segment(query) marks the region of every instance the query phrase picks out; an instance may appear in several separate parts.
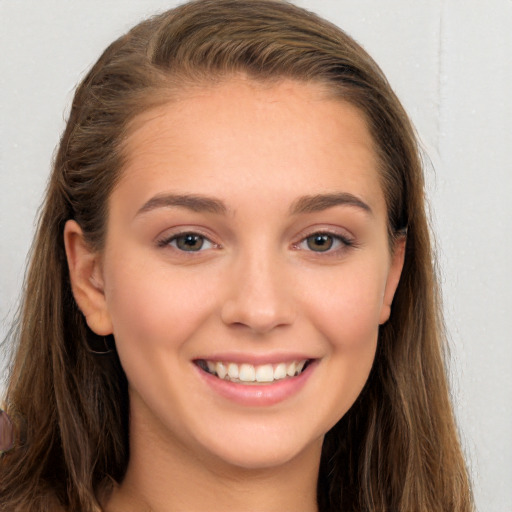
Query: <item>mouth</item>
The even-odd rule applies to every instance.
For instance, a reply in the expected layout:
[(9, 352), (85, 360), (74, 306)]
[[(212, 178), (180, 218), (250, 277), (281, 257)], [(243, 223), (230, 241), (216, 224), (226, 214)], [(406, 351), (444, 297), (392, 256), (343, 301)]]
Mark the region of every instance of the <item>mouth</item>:
[(193, 361), (201, 370), (222, 380), (247, 385), (254, 385), (269, 384), (287, 379), (292, 379), (302, 374), (313, 360), (309, 359), (305, 359), (286, 362), (282, 362), (275, 364), (269, 364), (255, 365), (247, 363), (238, 363), (227, 361), (213, 361), (202, 359)]

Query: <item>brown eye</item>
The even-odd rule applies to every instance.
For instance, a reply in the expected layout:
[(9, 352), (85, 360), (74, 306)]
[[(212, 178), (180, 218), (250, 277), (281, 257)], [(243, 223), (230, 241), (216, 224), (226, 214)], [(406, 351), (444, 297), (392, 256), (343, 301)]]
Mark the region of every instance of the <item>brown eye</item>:
[(327, 251), (333, 247), (334, 241), (333, 236), (327, 234), (317, 233), (306, 238), (307, 247), (311, 250), (317, 252), (323, 252)]
[(183, 251), (198, 251), (202, 249), (205, 242), (205, 238), (200, 235), (192, 233), (187, 233), (175, 237), (173, 241), (174, 241), (177, 248)]

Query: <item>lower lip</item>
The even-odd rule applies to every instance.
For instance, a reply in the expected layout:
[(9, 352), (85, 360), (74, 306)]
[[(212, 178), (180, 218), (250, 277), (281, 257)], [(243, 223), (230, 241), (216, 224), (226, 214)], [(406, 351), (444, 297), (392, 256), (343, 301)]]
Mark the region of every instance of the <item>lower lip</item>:
[(317, 364), (317, 361), (312, 361), (301, 374), (295, 377), (282, 379), (269, 384), (252, 384), (246, 385), (221, 379), (207, 372), (196, 366), (200, 376), (214, 392), (229, 400), (245, 406), (270, 406), (283, 401), (293, 396), (299, 392), (308, 380)]

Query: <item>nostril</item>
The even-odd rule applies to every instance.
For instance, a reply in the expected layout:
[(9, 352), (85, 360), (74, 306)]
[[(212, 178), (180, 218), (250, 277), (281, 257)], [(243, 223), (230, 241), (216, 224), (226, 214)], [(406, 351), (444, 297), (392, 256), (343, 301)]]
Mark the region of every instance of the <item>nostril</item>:
[(223, 323), (232, 328), (239, 329), (247, 329), (255, 333), (263, 334), (271, 331), (275, 328), (292, 324), (295, 316), (289, 303), (283, 301), (272, 304), (259, 304), (256, 302), (248, 300), (241, 300), (237, 301), (233, 300), (224, 304), (221, 315)]

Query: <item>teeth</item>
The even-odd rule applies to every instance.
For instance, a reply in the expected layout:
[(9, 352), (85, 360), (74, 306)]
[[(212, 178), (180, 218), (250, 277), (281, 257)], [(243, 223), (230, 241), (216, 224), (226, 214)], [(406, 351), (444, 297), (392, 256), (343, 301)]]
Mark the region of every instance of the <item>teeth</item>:
[(228, 375), (230, 379), (235, 379), (239, 377), (239, 370), (238, 365), (234, 364), (235, 363), (230, 363), (228, 366)]
[(254, 382), (256, 373), (255, 368), (253, 365), (247, 364), (243, 364), (240, 366), (239, 373), (239, 380), (243, 382)]
[(276, 367), (274, 371), (274, 379), (277, 380), (285, 378), (287, 375), (287, 366), (285, 363), (281, 363), (276, 366)]
[(218, 377), (222, 379), (223, 379), (226, 377), (227, 373), (227, 369), (225, 365), (221, 362), (217, 362), (215, 366), (215, 370)]
[(272, 365), (269, 364), (261, 366), (258, 366), (255, 373), (257, 382), (272, 382), (274, 379), (274, 371)]
[(299, 375), (303, 370), (308, 360), (293, 361), (289, 363), (267, 364), (256, 366), (247, 363), (239, 364), (231, 362), (217, 362), (201, 360), (199, 366), (205, 370), (221, 379), (242, 383), (269, 383), (289, 377), (293, 377)]
[(307, 361), (302, 361), (296, 364), (296, 373), (297, 375), (301, 373), (303, 369), (306, 362)]

